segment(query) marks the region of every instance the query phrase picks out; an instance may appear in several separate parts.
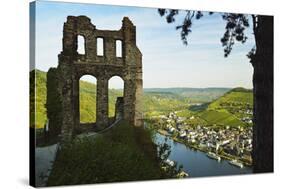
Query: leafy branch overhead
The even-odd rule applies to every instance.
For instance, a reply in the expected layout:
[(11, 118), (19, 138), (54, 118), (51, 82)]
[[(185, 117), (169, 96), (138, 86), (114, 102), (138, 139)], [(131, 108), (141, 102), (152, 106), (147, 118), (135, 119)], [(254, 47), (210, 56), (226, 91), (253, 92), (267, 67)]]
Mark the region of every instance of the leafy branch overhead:
[[(249, 27), (249, 20), (248, 15), (241, 14), (225, 13), (220, 13), (222, 14), (222, 18), (225, 22), (226, 20), (225, 32), (220, 41), (221, 41), (222, 45), (224, 48), (224, 56), (227, 57), (231, 52), (234, 45), (236, 41), (239, 42), (244, 43), (247, 41), (247, 37), (245, 34), (245, 29)], [(202, 11), (196, 11), (184, 10), (186, 11), (181, 11), (185, 14), (183, 19), (182, 24), (176, 26), (176, 30), (181, 30), (181, 38), (184, 44), (188, 46), (188, 41), (187, 39), (188, 35), (192, 32), (191, 28), (194, 21), (194, 20), (198, 20), (202, 18), (204, 15)], [(165, 16), (166, 18), (167, 23), (171, 23), (175, 22), (176, 18), (176, 17), (180, 12), (179, 10), (171, 9), (157, 9), (161, 17)], [(249, 52), (248, 57), (250, 58), (254, 55), (255, 51), (255, 47)], [(208, 12), (208, 15), (212, 15), (215, 13), (211, 12)], [(253, 20), (255, 20), (255, 16), (253, 14)]]

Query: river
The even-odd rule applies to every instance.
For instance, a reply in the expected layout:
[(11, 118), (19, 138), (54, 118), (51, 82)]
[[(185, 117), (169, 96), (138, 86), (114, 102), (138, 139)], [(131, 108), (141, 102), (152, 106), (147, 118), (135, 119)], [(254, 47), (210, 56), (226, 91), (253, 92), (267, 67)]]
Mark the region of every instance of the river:
[[(239, 168), (233, 165), (229, 164), (227, 160), (223, 160), (219, 162), (206, 156), (206, 154), (200, 151), (194, 150), (190, 148), (183, 144), (174, 141), (168, 138), (166, 142), (168, 144), (171, 146), (171, 153), (168, 159), (178, 162), (179, 165), (183, 165), (183, 170), (189, 174), (189, 177), (193, 177), (214, 176), (231, 175), (244, 174), (248, 174), (252, 173), (252, 168), (249, 167)], [(158, 133), (157, 132), (153, 142), (160, 144), (165, 143), (165, 136)]]
[[(191, 149), (183, 144), (174, 141), (168, 138), (166, 142), (168, 144), (171, 146), (171, 153), (168, 159), (178, 162), (179, 165), (183, 165), (183, 170), (188, 173), (190, 177), (216, 176), (225, 175), (247, 174), (252, 173), (252, 169), (248, 167), (245, 167), (241, 169), (228, 163), (225, 159), (220, 162), (209, 158), (203, 152)], [(36, 186), (46, 186), (46, 182), (51, 170), (53, 162), (54, 161), (57, 149), (57, 144), (52, 145), (44, 147), (37, 147), (35, 151), (36, 156), (35, 160), (36, 168)], [(165, 136), (158, 133), (156, 133), (154, 139), (154, 143), (161, 144), (165, 143)]]

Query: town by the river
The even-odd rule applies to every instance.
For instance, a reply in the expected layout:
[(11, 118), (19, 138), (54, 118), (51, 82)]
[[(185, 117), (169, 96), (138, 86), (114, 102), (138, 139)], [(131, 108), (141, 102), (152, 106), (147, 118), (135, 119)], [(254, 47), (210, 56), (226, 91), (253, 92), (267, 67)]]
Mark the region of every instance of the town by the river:
[(154, 140), (155, 143), (160, 144), (166, 143), (171, 146), (171, 153), (169, 159), (178, 163), (178, 165), (182, 165), (185, 172), (188, 173), (189, 177), (215, 176), (229, 175), (242, 174), (248, 174), (252, 173), (252, 168), (245, 166), (243, 168), (230, 164), (228, 160), (224, 160), (218, 161), (207, 156), (206, 153), (191, 148), (181, 143), (173, 141), (171, 138), (164, 139), (167, 137), (156, 132)]
[[(168, 143), (171, 148), (171, 152), (167, 163), (172, 164), (176, 163), (183, 166), (183, 171), (188, 174), (189, 177), (210, 176), (242, 174), (252, 173), (252, 160), (251, 156), (252, 150), (252, 139), (253, 135), (252, 120), (252, 110), (246, 107), (247, 108), (236, 108), (237, 112), (241, 112), (239, 125), (217, 124), (204, 123), (198, 115), (202, 115), (202, 113), (195, 113), (183, 116), (178, 116), (182, 113), (179, 111), (174, 111), (149, 117), (146, 121), (146, 126), (155, 132), (154, 142), (158, 144)], [(215, 111), (215, 116), (219, 117), (218, 111)], [(209, 110), (209, 117), (213, 110)], [(238, 120), (237, 115), (235, 115), (235, 119)]]

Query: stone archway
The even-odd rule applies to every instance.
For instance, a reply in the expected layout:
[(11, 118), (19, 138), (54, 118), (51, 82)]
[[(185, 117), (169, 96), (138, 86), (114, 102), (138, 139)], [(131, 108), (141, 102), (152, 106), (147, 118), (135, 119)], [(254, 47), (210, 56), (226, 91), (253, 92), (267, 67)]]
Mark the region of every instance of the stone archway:
[[(108, 81), (112, 76), (119, 75), (124, 81), (124, 96), (123, 100), (124, 106), (124, 120), (128, 121), (131, 125), (138, 126), (142, 126), (142, 112), (141, 108), (142, 86), (142, 55), (136, 44), (136, 28), (127, 16), (123, 18), (121, 30), (99, 30), (91, 23), (89, 18), (85, 16), (68, 16), (63, 28), (63, 51), (58, 55), (59, 63), (58, 68), (51, 68), (52, 72), (55, 72), (55, 76), (57, 83), (57, 93), (60, 97), (61, 111), (61, 132), (64, 137), (72, 136), (73, 130), (79, 126), (79, 80), (81, 76), (89, 74), (95, 76), (97, 80), (96, 123), (98, 127), (107, 127), (109, 123), (108, 120)], [(78, 47), (77, 36), (84, 36), (85, 42), (85, 54), (79, 54), (77, 51)], [(117, 56), (116, 49), (116, 41), (121, 41), (122, 54)], [(102, 55), (98, 55), (97, 39), (102, 38)], [(50, 111), (52, 106), (47, 106), (47, 110)], [(48, 117), (50, 120), (56, 118)], [(46, 90), (49, 90), (48, 85)], [(47, 99), (52, 97), (47, 97)]]
[[(116, 116), (118, 112), (118, 110), (119, 108), (121, 112), (124, 108), (124, 104), (121, 104), (122, 100), (123, 98), (124, 100), (124, 80), (119, 76), (112, 76), (108, 81), (109, 95), (109, 99), (108, 97), (109, 104), (108, 115), (111, 123), (116, 120)], [(117, 102), (118, 101), (120, 102)], [(123, 116), (123, 113), (122, 114)]]
[(83, 75), (79, 80), (79, 121), (80, 125), (83, 124), (88, 124), (86, 125), (92, 124), (96, 122), (96, 83), (97, 85), (96, 79), (94, 76), (90, 75)]

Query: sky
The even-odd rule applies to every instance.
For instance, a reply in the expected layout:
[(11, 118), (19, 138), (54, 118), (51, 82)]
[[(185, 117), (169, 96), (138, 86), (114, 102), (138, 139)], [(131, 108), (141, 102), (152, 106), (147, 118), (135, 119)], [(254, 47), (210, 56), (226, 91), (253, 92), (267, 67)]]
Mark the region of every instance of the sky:
[[(160, 17), (156, 9), (124, 6), (115, 6), (91, 4), (72, 3), (37, 1), (36, 6), (36, 11), (35, 34), (36, 44), (35, 58), (36, 68), (45, 71), (58, 65), (58, 55), (62, 50), (63, 25), (68, 15), (78, 16), (83, 15), (88, 16), (93, 24), (99, 29), (114, 30), (120, 30), (122, 23), (123, 16), (128, 16), (136, 27), (136, 31), (137, 45), (143, 55), (142, 63), (143, 65), (143, 88), (149, 88), (188, 87), (239, 87), (252, 88), (252, 79), (253, 69), (246, 55), (254, 45), (254, 39), (250, 27), (247, 31), (248, 40), (244, 45), (236, 43), (231, 54), (228, 58), (224, 58), (223, 50), (220, 40), (225, 30), (225, 23), (222, 19), (219, 12), (211, 16), (206, 15), (193, 23), (191, 34), (188, 37), (188, 46), (183, 45), (180, 36), (180, 31), (174, 28), (182, 22), (184, 11), (180, 11), (180, 15), (176, 18), (176, 22), (171, 24), (167, 23), (164, 17)], [(121, 78), (109, 81), (109, 88), (122, 88), (123, 84)], [(84, 78), (89, 81), (89, 76)]]

